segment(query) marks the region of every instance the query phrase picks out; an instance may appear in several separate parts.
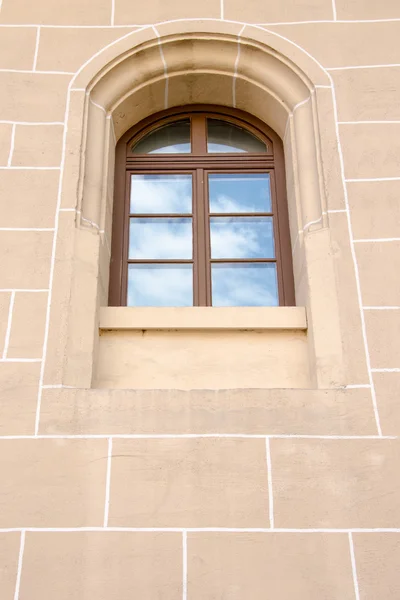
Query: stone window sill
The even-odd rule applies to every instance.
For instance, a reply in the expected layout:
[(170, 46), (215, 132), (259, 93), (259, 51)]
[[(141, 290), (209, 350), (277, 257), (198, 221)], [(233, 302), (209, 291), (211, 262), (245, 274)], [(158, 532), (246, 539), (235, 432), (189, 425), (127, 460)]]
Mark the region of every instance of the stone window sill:
[(151, 307), (102, 307), (100, 309), (99, 330), (254, 330), (307, 330), (306, 308), (302, 307), (220, 307), (155, 308)]

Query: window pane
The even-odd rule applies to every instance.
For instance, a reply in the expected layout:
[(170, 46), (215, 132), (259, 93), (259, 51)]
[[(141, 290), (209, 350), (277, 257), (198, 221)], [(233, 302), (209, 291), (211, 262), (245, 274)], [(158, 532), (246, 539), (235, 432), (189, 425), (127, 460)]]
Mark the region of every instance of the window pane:
[(175, 153), (191, 153), (190, 134), (190, 120), (186, 119), (170, 124), (161, 127), (148, 134), (132, 147), (132, 152), (136, 154)]
[(192, 264), (151, 264), (147, 265), (131, 264), (128, 267), (128, 285), (127, 306), (193, 306), (193, 285)]
[(220, 263), (216, 264), (212, 264), (212, 306), (275, 306), (279, 305), (277, 280), (275, 263), (270, 263), (266, 264), (254, 263), (240, 264), (236, 263)]
[(130, 212), (134, 214), (143, 213), (192, 213), (192, 175), (185, 175), (143, 174), (141, 175), (131, 175), (130, 206)]
[(212, 217), (210, 220), (211, 238), (211, 258), (275, 258), (274, 245), (273, 222), (272, 217)]
[(189, 218), (130, 218), (129, 249), (129, 259), (192, 259), (192, 220)]
[(215, 119), (207, 119), (207, 149), (209, 153), (223, 153), (242, 152), (263, 153), (267, 152), (266, 144), (251, 133), (240, 127), (227, 122)]
[(270, 176), (268, 173), (264, 174), (209, 174), (209, 200), (211, 213), (221, 213), (226, 212), (230, 213), (253, 212), (272, 212), (270, 185)]

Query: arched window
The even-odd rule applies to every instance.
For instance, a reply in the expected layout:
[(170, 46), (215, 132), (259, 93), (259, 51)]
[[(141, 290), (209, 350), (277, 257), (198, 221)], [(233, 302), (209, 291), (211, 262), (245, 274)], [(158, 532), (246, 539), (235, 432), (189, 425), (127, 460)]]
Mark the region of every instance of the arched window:
[(140, 123), (124, 135), (117, 145), (109, 303), (115, 306), (271, 306), (294, 304), (294, 291), (284, 172), (283, 151), (281, 141), (275, 133), (256, 119), (240, 112), (207, 107), (194, 107), (169, 111)]

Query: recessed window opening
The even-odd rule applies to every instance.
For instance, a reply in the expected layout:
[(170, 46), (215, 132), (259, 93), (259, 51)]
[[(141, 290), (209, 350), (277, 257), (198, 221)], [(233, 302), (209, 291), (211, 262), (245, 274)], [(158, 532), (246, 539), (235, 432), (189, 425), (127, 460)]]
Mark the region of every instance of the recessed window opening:
[(284, 181), (283, 150), (278, 136), (254, 119), (244, 121), (234, 112), (192, 110), (184, 113), (175, 112), (143, 123), (126, 134), (118, 144), (117, 153), (110, 287), (110, 304), (133, 306), (215, 306), (274, 306), (294, 304), (292, 264)]

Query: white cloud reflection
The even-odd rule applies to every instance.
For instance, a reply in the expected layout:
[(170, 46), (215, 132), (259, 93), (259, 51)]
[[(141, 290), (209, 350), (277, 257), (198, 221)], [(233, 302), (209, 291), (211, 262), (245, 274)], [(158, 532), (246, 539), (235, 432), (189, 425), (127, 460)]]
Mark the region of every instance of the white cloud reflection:
[(128, 306), (193, 306), (193, 276), (192, 265), (187, 264), (185, 265), (129, 265), (128, 274)]
[(276, 272), (276, 265), (272, 263), (268, 264), (212, 264), (212, 306), (275, 306), (279, 304), (278, 299)]
[[(227, 259), (227, 263), (212, 266), (213, 306), (273, 306), (278, 304), (276, 269), (275, 264), (229, 264), (229, 258), (274, 258), (273, 222), (271, 217), (239, 217), (241, 212), (260, 209), (261, 197), (264, 212), (266, 204), (265, 178), (269, 176), (264, 174), (256, 183), (258, 187), (262, 182), (261, 194), (255, 199), (247, 196), (244, 203), (237, 190), (231, 194), (218, 193), (213, 201), (213, 212), (239, 212), (238, 217), (210, 217), (212, 257)], [(128, 306), (191, 306), (193, 302), (193, 278), (191, 265), (141, 265), (129, 265), (128, 284)], [(193, 245), (192, 222), (190, 218), (136, 218), (131, 218), (129, 253), (131, 259), (191, 259)], [(132, 183), (132, 213), (170, 213), (191, 212), (191, 175), (134, 175)], [(235, 182), (230, 180), (229, 192), (235, 186)]]
[(192, 175), (131, 175), (131, 188), (130, 209), (132, 214), (145, 213), (192, 213)]

